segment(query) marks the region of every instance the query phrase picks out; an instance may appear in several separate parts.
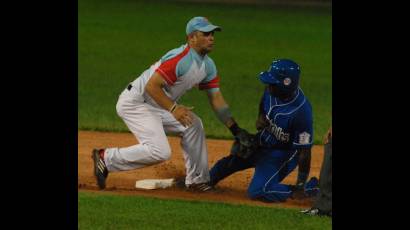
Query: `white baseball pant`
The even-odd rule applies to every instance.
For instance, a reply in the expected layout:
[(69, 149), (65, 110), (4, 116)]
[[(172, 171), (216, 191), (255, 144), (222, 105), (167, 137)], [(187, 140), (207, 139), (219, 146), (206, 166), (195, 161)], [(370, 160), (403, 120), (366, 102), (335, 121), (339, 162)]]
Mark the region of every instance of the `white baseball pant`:
[(104, 158), (107, 168), (110, 172), (136, 169), (162, 162), (169, 159), (171, 155), (171, 149), (165, 133), (177, 133), (182, 137), (181, 144), (186, 170), (186, 177), (185, 181), (186, 185), (208, 182), (210, 179), (208, 165), (208, 154), (203, 126), (201, 119), (193, 113), (193, 124), (189, 127), (185, 127), (173, 117), (171, 113), (163, 109), (158, 108), (144, 102), (143, 96), (133, 87), (131, 90), (125, 89), (121, 94), (118, 100), (116, 108), (119, 115), (137, 139), (139, 144), (123, 148), (106, 148)]

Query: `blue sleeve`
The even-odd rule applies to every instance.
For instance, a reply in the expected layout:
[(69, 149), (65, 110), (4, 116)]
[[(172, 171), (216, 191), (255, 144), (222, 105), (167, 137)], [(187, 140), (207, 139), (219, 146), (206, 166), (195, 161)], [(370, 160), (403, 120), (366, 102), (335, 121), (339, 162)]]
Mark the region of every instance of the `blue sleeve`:
[(292, 131), (293, 148), (309, 148), (312, 146), (313, 142), (313, 120), (312, 111), (310, 106), (305, 106), (305, 108), (298, 112), (294, 118), (293, 121), (292, 127), (293, 133)]

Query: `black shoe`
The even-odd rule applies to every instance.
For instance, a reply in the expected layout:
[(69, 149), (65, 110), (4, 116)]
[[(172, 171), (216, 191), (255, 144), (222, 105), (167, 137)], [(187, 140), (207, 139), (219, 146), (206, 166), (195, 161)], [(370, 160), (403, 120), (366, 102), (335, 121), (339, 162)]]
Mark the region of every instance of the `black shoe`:
[(179, 177), (181, 178), (176, 178), (175, 181), (175, 185), (177, 188), (186, 189), (185, 181), (185, 177)]
[(100, 151), (103, 151), (99, 149), (94, 149), (92, 152), (92, 156), (94, 163), (94, 173), (97, 180), (97, 183), (100, 189), (104, 189), (105, 187), (105, 182), (108, 175), (108, 170), (103, 159), (100, 156)]
[(208, 183), (205, 183), (193, 184), (186, 186), (185, 181), (185, 177), (180, 177), (182, 178), (176, 178), (175, 185), (177, 188), (181, 188), (189, 191), (196, 192), (204, 192), (212, 190), (215, 188)]
[(331, 217), (332, 216), (332, 212), (330, 211), (326, 212), (320, 209), (316, 208), (312, 208), (310, 209), (309, 209), (301, 211), (301, 213), (312, 216), (327, 216)]
[(195, 192), (205, 192), (213, 190), (215, 188), (212, 186), (208, 184), (210, 183), (200, 183), (196, 184), (192, 184), (188, 186), (187, 185), (187, 190)]

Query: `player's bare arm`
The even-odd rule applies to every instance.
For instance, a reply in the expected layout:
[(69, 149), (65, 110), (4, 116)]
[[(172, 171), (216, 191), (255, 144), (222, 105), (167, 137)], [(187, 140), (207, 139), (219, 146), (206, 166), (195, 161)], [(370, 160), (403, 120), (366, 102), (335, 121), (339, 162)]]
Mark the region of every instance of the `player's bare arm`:
[(229, 110), (229, 107), (220, 91), (215, 91), (217, 92), (208, 93), (208, 96), (209, 102), (211, 106), (221, 122), (227, 127), (229, 128), (236, 123), (231, 114)]
[(242, 146), (252, 147), (255, 143), (254, 135), (250, 134), (247, 130), (240, 128), (239, 126), (232, 116), (227, 103), (226, 103), (222, 94), (220, 91), (215, 91), (217, 92), (208, 93), (208, 98), (211, 105), (219, 120), (227, 127), (228, 127), (232, 134), (239, 142)]
[(302, 186), (305, 184), (310, 172), (311, 160), (311, 148), (302, 148), (297, 150), (299, 152), (298, 171), (298, 175), (296, 184), (300, 186)]
[(266, 127), (269, 126), (269, 122), (266, 118), (266, 115), (263, 110), (263, 94), (260, 100), (259, 106), (259, 110), (258, 115), (256, 122), (256, 128), (258, 131), (262, 130)]
[(192, 123), (192, 116), (190, 110), (192, 109), (181, 105), (176, 105), (164, 92), (162, 88), (166, 85), (166, 83), (162, 76), (156, 72), (155, 72), (148, 82), (145, 88), (147, 92), (155, 101), (158, 105), (171, 112), (177, 121), (178, 120), (183, 126), (190, 126)]

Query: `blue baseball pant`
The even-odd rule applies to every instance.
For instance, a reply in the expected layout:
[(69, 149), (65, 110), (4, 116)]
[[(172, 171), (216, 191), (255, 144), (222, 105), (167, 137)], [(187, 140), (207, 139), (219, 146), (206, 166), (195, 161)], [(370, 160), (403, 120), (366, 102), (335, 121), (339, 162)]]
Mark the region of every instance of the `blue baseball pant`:
[(255, 171), (254, 175), (248, 188), (248, 196), (253, 199), (258, 199), (269, 202), (284, 201), (292, 195), (292, 192), (289, 186), (284, 184), (279, 183), (296, 168), (298, 159), (298, 154), (294, 154), (296, 150), (290, 151), (268, 149), (264, 149), (245, 160), (236, 156), (230, 155), (221, 159), (214, 165), (210, 171), (210, 181), (211, 185), (216, 185), (219, 181), (236, 172), (254, 167)]

